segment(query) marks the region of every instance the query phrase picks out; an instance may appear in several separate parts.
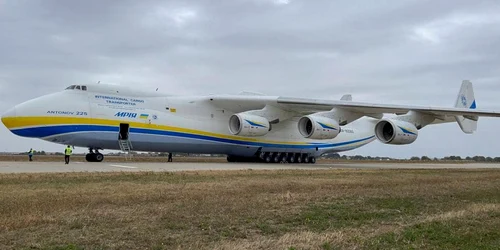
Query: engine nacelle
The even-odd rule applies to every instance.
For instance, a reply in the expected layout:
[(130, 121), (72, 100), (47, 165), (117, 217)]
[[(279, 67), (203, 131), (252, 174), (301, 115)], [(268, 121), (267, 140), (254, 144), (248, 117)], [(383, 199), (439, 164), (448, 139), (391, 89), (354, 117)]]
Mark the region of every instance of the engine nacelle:
[(300, 134), (306, 138), (315, 139), (332, 139), (336, 137), (340, 132), (340, 126), (336, 120), (330, 119), (326, 117), (310, 115), (308, 116), (301, 117), (298, 123), (298, 127)]
[(378, 122), (375, 127), (375, 134), (378, 140), (386, 144), (398, 144), (400, 145), (413, 143), (417, 139), (418, 135), (418, 131), (416, 127), (412, 124), (404, 121), (395, 120), (391, 119), (385, 119)]
[(235, 114), (230, 117), (229, 124), (229, 128), (230, 132), (234, 135), (249, 136), (261, 136), (265, 135), (269, 132), (271, 127), (269, 122), (266, 118), (259, 116), (252, 115), (239, 113), (240, 114)]

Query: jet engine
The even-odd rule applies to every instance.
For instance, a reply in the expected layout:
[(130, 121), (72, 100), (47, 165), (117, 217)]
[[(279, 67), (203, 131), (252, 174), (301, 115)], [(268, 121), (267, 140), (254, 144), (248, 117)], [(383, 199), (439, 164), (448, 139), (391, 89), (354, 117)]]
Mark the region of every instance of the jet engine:
[(240, 114), (235, 114), (230, 117), (229, 122), (229, 128), (230, 132), (234, 135), (249, 136), (261, 136), (265, 135), (270, 131), (271, 127), (269, 121), (264, 117), (247, 114), (239, 113)]
[(397, 145), (410, 144), (416, 140), (418, 136), (418, 131), (416, 127), (412, 124), (404, 121), (389, 119), (385, 119), (378, 122), (375, 127), (375, 134), (378, 140), (386, 144), (393, 144)]
[(298, 123), (298, 127), (300, 134), (306, 138), (315, 139), (332, 139), (336, 137), (340, 132), (340, 126), (338, 122), (332, 119), (326, 117), (320, 116), (309, 115), (301, 118)]

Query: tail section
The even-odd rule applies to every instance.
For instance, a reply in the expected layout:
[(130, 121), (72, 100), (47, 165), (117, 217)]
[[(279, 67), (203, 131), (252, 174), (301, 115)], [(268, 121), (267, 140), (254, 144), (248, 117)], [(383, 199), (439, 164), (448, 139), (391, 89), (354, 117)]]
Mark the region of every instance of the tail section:
[(476, 108), (476, 104), (473, 89), (472, 83), (467, 80), (463, 80), (461, 88), (459, 94), (456, 101), (455, 107), (458, 108), (467, 108), (474, 109)]
[[(468, 80), (463, 80), (461, 88), (456, 101), (455, 106), (457, 108), (476, 109), (476, 103), (474, 95), (472, 83)], [(471, 117), (459, 116), (455, 116), (457, 122), (464, 133), (470, 134), (477, 130), (477, 124), (478, 118), (477, 116)]]

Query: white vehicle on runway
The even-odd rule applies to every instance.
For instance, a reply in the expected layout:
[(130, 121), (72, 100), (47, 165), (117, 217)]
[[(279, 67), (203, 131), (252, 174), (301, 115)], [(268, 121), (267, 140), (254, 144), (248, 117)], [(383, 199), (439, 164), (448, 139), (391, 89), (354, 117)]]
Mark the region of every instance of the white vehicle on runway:
[[(108, 149), (127, 151), (177, 152), (219, 154), (226, 154), (228, 161), (250, 161), (304, 163), (314, 163), (317, 157), (325, 153), (345, 151), (360, 147), (377, 139), (386, 144), (410, 144), (417, 139), (418, 131), (427, 125), (451, 122), (457, 122), (465, 134), (476, 131), (479, 116), (500, 117), (498, 112), (477, 110), (471, 82), (464, 79), (454, 108), (441, 108), (352, 102), (350, 95), (345, 95), (340, 101), (267, 96), (246, 92), (236, 95), (188, 96), (171, 96), (131, 89), (120, 86), (99, 84), (73, 85), (60, 92), (44, 96), (19, 104), (2, 116), (2, 121), (11, 132), (19, 136), (37, 138), (56, 143), (90, 148), (86, 158), (89, 162), (101, 162), (104, 157), (98, 150)], [(397, 114), (391, 118), (385, 114)]]

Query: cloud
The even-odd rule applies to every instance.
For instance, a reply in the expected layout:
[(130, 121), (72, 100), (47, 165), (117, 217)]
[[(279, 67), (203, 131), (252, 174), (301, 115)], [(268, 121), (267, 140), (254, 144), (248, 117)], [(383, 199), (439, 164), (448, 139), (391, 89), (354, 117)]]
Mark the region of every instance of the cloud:
[(179, 28), (183, 28), (191, 22), (195, 20), (197, 16), (197, 12), (195, 10), (188, 8), (183, 8), (161, 7), (155, 7), (151, 10), (151, 14), (149, 14), (145, 17), (144, 22), (148, 25), (153, 27), (158, 26), (164, 25), (165, 27), (172, 26)]
[[(276, 95), (339, 99), (345, 93), (353, 94), (355, 100), (382, 103), (395, 103), (450, 106), (455, 98), (462, 79), (472, 79), (480, 108), (500, 109), (497, 98), (500, 93), (500, 32), (498, 28), (500, 5), (495, 1), (479, 1), (457, 0), (452, 3), (423, 0), (370, 2), (364, 1), (246, 0), (196, 1), (178, 1), (135, 0), (112, 1), (3, 0), (0, 9), (0, 113), (23, 101), (59, 90), (72, 84), (102, 81), (152, 89), (159, 88), (173, 94), (237, 93), (244, 90)], [(416, 142), (410, 146), (392, 147), (376, 143), (352, 152), (376, 155), (404, 156), (419, 155), (423, 152), (436, 155), (457, 154), (484, 154), (495, 155), (500, 147), (493, 143), (483, 146), (499, 123), (494, 119), (482, 119), (479, 124), (479, 132), (473, 136), (465, 136), (455, 124), (449, 124), (425, 128)], [(5, 146), (7, 150), (18, 151), (34, 144), (57, 150), (58, 146), (13, 136), (2, 126), (0, 138), (14, 142)]]
[[(482, 26), (489, 25), (498, 25), (500, 22), (500, 17), (498, 17), (497, 13), (454, 13), (447, 17), (433, 21), (429, 23), (414, 28), (414, 39), (435, 44), (441, 43), (443, 39), (452, 39), (454, 35), (457, 35), (467, 29), (481, 28)], [(449, 40), (448, 42), (453, 42)]]

